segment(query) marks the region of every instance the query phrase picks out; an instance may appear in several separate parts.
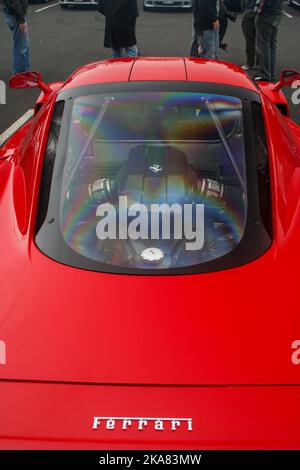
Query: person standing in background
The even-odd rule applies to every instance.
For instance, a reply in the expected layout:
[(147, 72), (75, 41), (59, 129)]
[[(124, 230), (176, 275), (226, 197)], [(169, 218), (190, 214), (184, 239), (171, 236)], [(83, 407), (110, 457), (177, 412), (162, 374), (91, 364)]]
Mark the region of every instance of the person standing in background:
[(246, 44), (246, 56), (247, 60), (246, 64), (241, 67), (245, 70), (251, 69), (255, 67), (256, 61), (256, 37), (255, 16), (254, 9), (256, 4), (256, 0), (248, 0), (243, 16), (241, 25)]
[[(224, 3), (224, 0), (217, 0), (217, 6), (219, 25), (219, 48), (226, 50), (227, 48), (227, 44), (223, 42), (228, 26), (228, 20), (235, 22), (237, 17), (236, 13), (228, 11)], [(195, 32), (194, 23), (194, 19), (193, 17), (192, 31), (192, 35), (190, 51), (190, 57), (199, 57), (198, 51), (199, 45), (198, 46), (197, 36)]]
[(98, 0), (98, 9), (105, 17), (105, 28), (104, 47), (112, 49), (112, 55), (114, 58), (127, 57), (134, 57), (138, 56), (138, 51), (135, 31), (138, 14), (137, 0)]
[(256, 45), (258, 62), (257, 69), (257, 74), (254, 78), (255, 80), (266, 81), (275, 81), (276, 67), (277, 45), (278, 30), (282, 14), (282, 8), (283, 0), (256, 0), (256, 4), (254, 10), (256, 16), (255, 20), (256, 30)]
[(224, 2), (224, 0), (219, 0), (219, 14), (218, 18), (220, 23), (219, 36), (219, 46), (221, 49), (226, 50), (227, 48), (227, 44), (223, 42), (225, 36), (228, 28), (228, 20), (235, 22), (238, 16), (236, 12), (232, 12), (228, 10)]
[(2, 0), (1, 3), (3, 6), (4, 17), (5, 21), (13, 35), (13, 74), (14, 74), (30, 70), (29, 49), (29, 41), (27, 19), (26, 17), (28, 9), (28, 0)]
[(218, 59), (219, 39), (219, 32), (220, 24), (218, 18), (219, 11), (218, 10), (219, 0), (194, 0), (193, 6), (194, 22), (194, 27), (195, 33), (199, 47), (198, 52), (200, 58), (215, 59)]

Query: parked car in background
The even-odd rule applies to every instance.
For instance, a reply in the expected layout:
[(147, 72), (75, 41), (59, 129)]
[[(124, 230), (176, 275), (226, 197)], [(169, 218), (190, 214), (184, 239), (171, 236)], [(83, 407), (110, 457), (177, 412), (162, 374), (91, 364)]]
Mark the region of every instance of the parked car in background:
[(70, 6), (97, 6), (98, 4), (97, 0), (61, 0), (59, 1), (61, 8), (65, 9), (69, 7)]
[(144, 0), (143, 5), (143, 7), (144, 11), (157, 8), (174, 8), (172, 9), (181, 8), (187, 10), (192, 10), (192, 0)]

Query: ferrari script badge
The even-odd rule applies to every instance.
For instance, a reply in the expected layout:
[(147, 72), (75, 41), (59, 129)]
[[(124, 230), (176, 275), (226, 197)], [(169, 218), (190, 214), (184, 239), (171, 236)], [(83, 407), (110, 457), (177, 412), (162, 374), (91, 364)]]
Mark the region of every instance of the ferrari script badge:
[(192, 418), (178, 418), (152, 417), (148, 418), (142, 417), (94, 417), (92, 428), (94, 430), (100, 429), (105, 430), (121, 430), (125, 431), (130, 430), (135, 430), (142, 431), (146, 430), (165, 431), (177, 431), (179, 428), (187, 431), (193, 431)]

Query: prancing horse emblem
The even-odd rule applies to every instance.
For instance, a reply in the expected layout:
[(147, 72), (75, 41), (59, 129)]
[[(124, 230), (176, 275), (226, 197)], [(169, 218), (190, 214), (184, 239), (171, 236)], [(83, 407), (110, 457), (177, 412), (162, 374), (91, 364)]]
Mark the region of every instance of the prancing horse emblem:
[(150, 166), (149, 169), (151, 171), (154, 173), (159, 173), (163, 170), (162, 166), (161, 166), (158, 164), (154, 164)]

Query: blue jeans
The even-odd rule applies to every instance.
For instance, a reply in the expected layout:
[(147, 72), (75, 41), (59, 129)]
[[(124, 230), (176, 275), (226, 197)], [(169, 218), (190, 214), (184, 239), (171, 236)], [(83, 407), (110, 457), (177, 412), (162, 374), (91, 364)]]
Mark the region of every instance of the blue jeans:
[(197, 35), (197, 39), (199, 46), (199, 57), (203, 58), (212, 59), (218, 59), (219, 41), (219, 30), (204, 30), (201, 35)]
[(13, 34), (13, 74), (22, 72), (30, 70), (29, 55), (29, 38), (28, 33), (22, 33), (19, 28), (19, 25), (15, 16), (5, 13), (4, 15), (5, 21), (8, 26)]
[(116, 49), (113, 48), (112, 51), (113, 58), (130, 57), (137, 57), (138, 55), (138, 49), (136, 45), (128, 47), (124, 48)]

